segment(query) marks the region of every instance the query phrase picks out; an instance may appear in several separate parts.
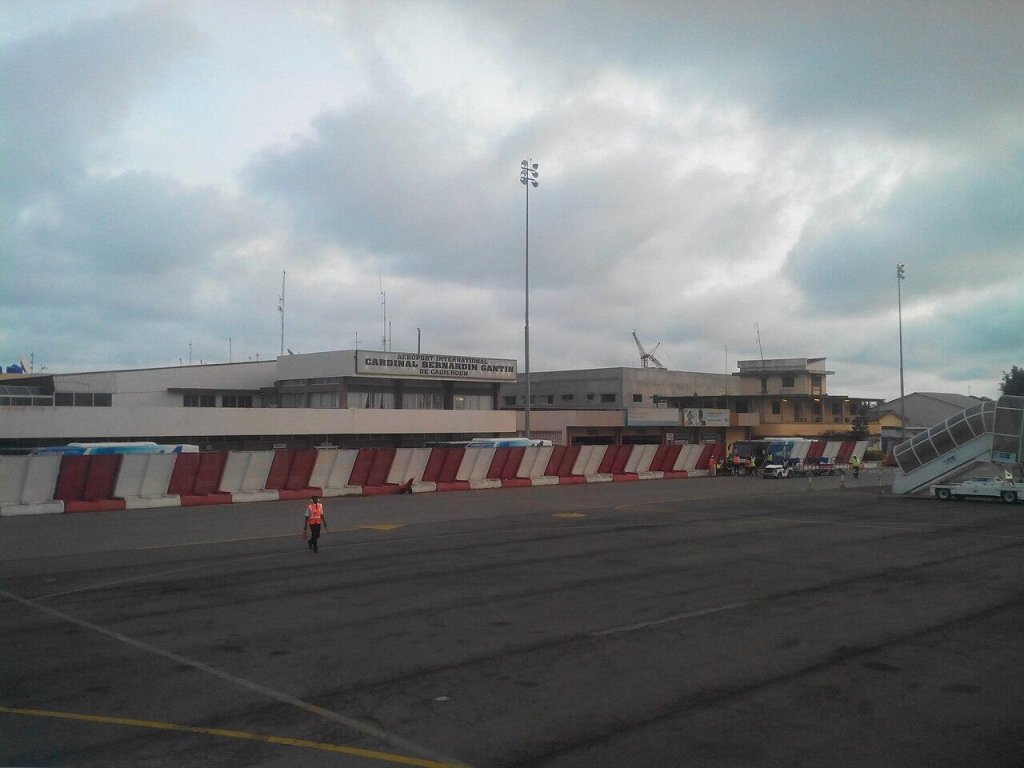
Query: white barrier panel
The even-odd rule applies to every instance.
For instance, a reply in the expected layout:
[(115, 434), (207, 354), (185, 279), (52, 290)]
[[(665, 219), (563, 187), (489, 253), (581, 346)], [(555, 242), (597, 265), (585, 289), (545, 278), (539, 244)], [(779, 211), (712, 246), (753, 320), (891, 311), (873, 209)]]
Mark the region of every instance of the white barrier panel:
[(408, 478), (406, 473), (412, 460), (412, 453), (413, 449), (405, 448), (398, 448), (389, 469), (388, 475), (385, 479), (385, 484), (401, 484)]
[(529, 479), (534, 486), (558, 484), (559, 480), (556, 476), (549, 476), (545, 475), (546, 470), (555, 446), (534, 446), (527, 447), (516, 477), (523, 479)]
[[(485, 455), (488, 466), (494, 454), (495, 448), (466, 448), (463, 454), (461, 462), (454, 479), (459, 482), (468, 482), (473, 479), (473, 475), (477, 464)], [(486, 474), (486, 468), (483, 473)]]
[(13, 505), (21, 503), (22, 492), (27, 474), (29, 458), (28, 456), (0, 456), (0, 505)]
[(842, 441), (828, 441), (822, 454), (823, 458), (826, 458), (834, 460), (838, 455), (842, 446)]
[(526, 448), (521, 462), (517, 472), (517, 477), (523, 479), (529, 479), (543, 476), (553, 450), (553, 446), (532, 446)]
[(586, 475), (590, 469), (590, 474), (594, 474), (597, 470), (601, 468), (601, 463), (604, 459), (604, 454), (608, 449), (608, 445), (582, 445), (580, 448), (580, 455), (572, 466), (572, 470), (570, 474), (577, 475)]
[(687, 444), (682, 450), (673, 466), (673, 471), (682, 471), (693, 472), (696, 468), (696, 464), (700, 456), (703, 452), (703, 445), (695, 444)]
[[(468, 478), (471, 483), (471, 488), (473, 482), (481, 482), (487, 480), (487, 475), (493, 462), (497, 448), (473, 448), (466, 451), (467, 454), (474, 453), (478, 453), (477, 459), (473, 464), (473, 468)], [(492, 486), (485, 483), (482, 487), (492, 487)], [(500, 487), (500, 481), (497, 481), (497, 485), (493, 487)]]
[(795, 444), (789, 457), (803, 461), (806, 457), (812, 444), (812, 441), (800, 441)]
[(658, 450), (659, 445), (647, 445), (635, 446), (625, 467), (625, 471), (631, 473), (644, 473), (649, 471), (653, 460)]
[(400, 485), (407, 482), (411, 479), (414, 484), (421, 483), (424, 471), (429, 460), (432, 449), (428, 448), (418, 448), (412, 449), (405, 448), (397, 450), (395, 458), (391, 466), (386, 483)]
[(179, 496), (167, 494), (178, 454), (149, 454), (140, 494), (144, 498), (159, 498), (164, 497), (178, 500)]
[(358, 449), (319, 449), (317, 457), (309, 483), (311, 487), (318, 487), (322, 489), (322, 495), (326, 497), (330, 496), (359, 495), (363, 492), (360, 486), (349, 486), (348, 481), (358, 454)]
[(0, 500), (0, 516), (8, 516), (62, 513), (64, 509), (64, 502), (53, 499), (59, 474), (61, 459), (61, 455), (47, 455), (32, 457), (26, 456), (0, 457), (0, 480), (4, 485), (5, 489)]
[(252, 451), (228, 451), (218, 490), (222, 492), (233, 493), (241, 490), (246, 470), (251, 459)]
[(863, 462), (864, 455), (869, 445), (869, 441), (858, 441), (855, 445), (851, 458), (856, 457)]
[(126, 454), (122, 458), (113, 493), (114, 498), (131, 498), (141, 496), (147, 463), (149, 458), (149, 454)]
[(180, 506), (180, 496), (167, 494), (177, 454), (127, 454), (122, 457), (121, 466), (115, 486), (114, 497), (125, 499), (125, 509), (133, 509)]
[(241, 490), (248, 493), (252, 492), (265, 491), (273, 461), (275, 452), (271, 450), (253, 451), (243, 481)]
[(234, 502), (270, 501), (279, 499), (279, 491), (265, 488), (274, 457), (274, 450), (265, 451), (232, 451), (228, 453), (219, 489), (222, 492), (230, 493)]

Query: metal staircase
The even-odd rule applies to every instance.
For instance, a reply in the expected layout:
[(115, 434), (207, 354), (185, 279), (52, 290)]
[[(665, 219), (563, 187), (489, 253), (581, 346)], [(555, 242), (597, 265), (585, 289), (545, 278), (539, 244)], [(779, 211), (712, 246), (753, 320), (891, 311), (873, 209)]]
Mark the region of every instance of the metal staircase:
[(1019, 467), (1024, 453), (1024, 397), (1004, 396), (997, 401), (987, 401), (966, 410), (897, 445), (894, 450), (895, 459), (903, 473), (894, 480), (892, 490), (898, 494), (910, 494), (924, 491), (932, 484), (960, 479), (968, 475), (980, 465), (997, 464), (1011, 471)]

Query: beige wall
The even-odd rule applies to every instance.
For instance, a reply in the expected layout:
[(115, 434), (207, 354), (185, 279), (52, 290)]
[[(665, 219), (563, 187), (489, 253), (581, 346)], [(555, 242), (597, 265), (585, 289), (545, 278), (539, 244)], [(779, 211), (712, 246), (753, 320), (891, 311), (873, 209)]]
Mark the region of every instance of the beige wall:
[(311, 409), (164, 408), (44, 407), (0, 407), (1, 436), (10, 439), (45, 439), (51, 437), (109, 437), (211, 435), (421, 434), (448, 433), (514, 434), (516, 430), (516, 413), (511, 411), (454, 411), (432, 410)]

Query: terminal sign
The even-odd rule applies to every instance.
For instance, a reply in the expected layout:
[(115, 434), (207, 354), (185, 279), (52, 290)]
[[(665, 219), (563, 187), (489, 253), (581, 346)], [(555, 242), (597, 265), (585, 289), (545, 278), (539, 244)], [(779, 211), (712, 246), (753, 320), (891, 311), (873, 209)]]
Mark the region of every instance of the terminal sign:
[(360, 351), (357, 356), (356, 374), (360, 375), (386, 377), (392, 377), (456, 379), (471, 381), (516, 381), (516, 360), (449, 355)]

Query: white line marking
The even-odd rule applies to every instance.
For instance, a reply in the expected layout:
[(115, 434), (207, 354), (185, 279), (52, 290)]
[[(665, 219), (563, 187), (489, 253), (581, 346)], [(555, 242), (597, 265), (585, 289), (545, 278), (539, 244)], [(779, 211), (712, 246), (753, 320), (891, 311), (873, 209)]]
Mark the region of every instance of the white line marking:
[(671, 616), (660, 619), (589, 633), (593, 637), (600, 637), (620, 633), (628, 632), (696, 617), (703, 616), (747, 606), (750, 603), (738, 603), (697, 610)]
[(21, 597), (5, 590), (0, 590), (0, 596), (64, 621), (109, 637), (125, 644), (184, 665), (190, 666), (229, 683), (316, 715), (377, 739), (396, 748), (433, 760), (454, 765), (465, 765), (460, 762), (439, 754), (427, 748), (385, 731), (373, 725), (356, 720), (252, 681), (231, 674), (200, 662), (138, 640)]

